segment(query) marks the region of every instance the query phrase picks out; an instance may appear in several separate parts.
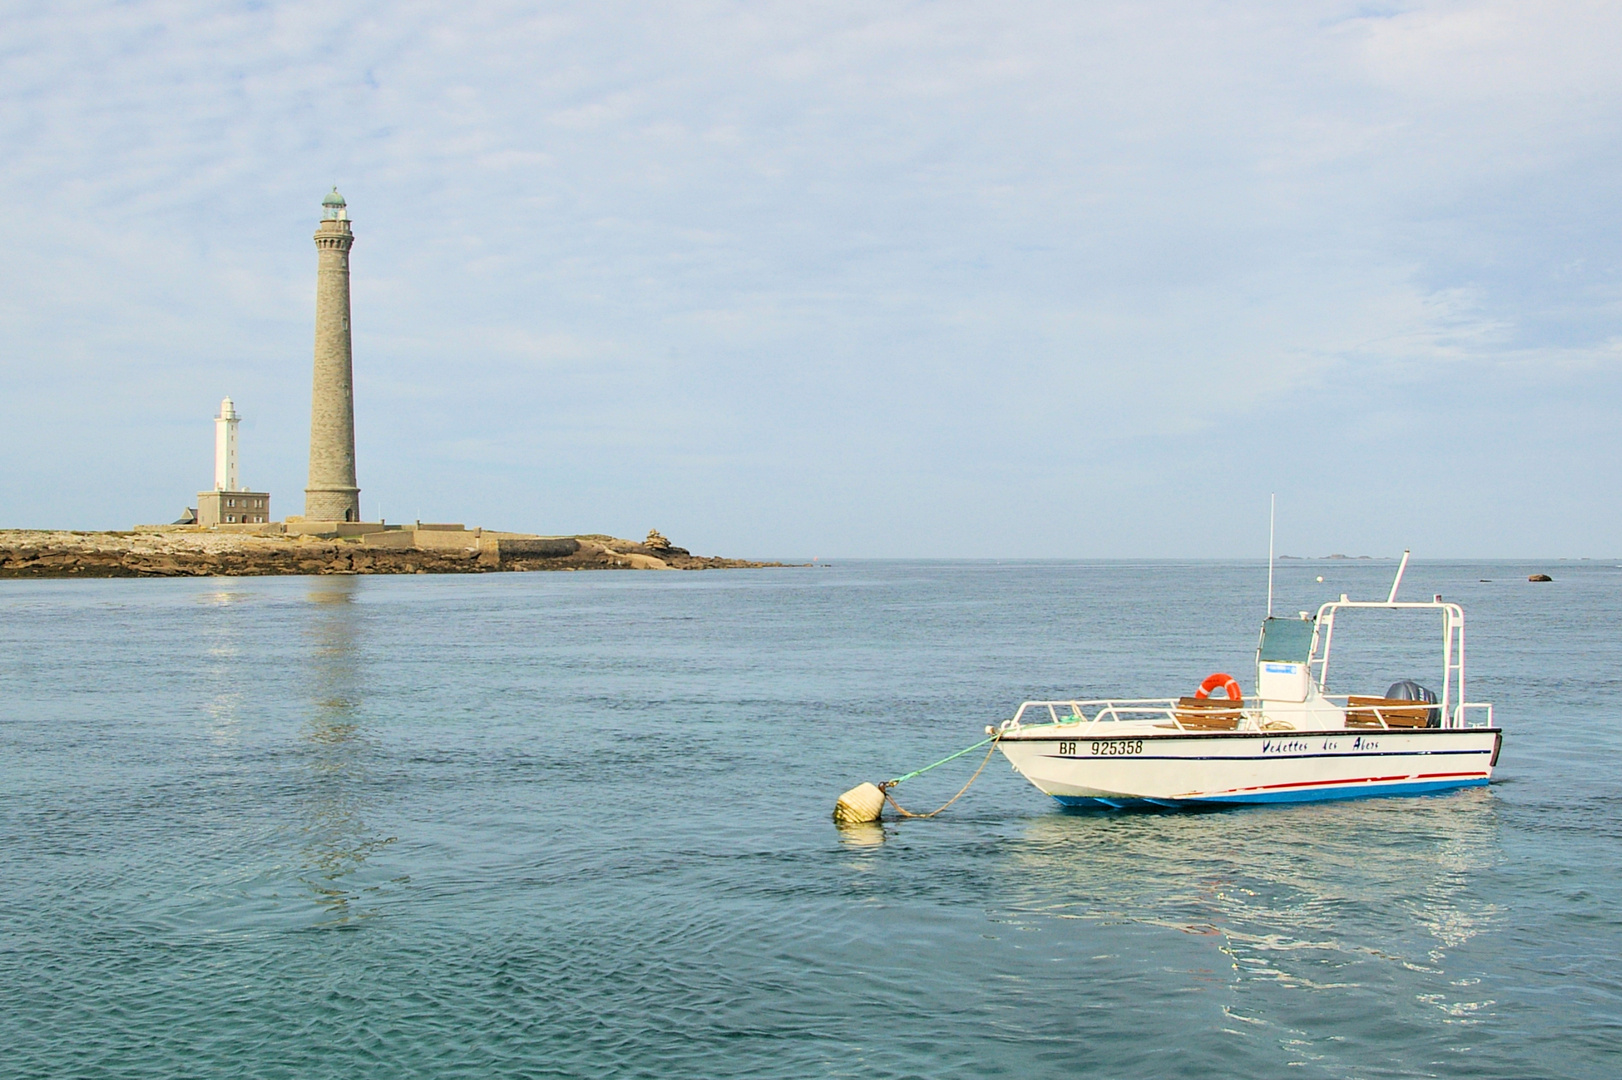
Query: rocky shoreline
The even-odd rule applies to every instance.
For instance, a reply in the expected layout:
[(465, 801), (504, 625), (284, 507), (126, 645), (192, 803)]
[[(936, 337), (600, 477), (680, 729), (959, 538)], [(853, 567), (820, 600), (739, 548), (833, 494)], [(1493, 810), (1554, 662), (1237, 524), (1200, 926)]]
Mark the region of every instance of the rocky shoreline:
[(229, 532), (185, 528), (145, 529), (127, 532), (86, 532), (43, 530), (0, 530), (0, 578), (96, 578), (217, 576), (462, 573), (625, 569), (686, 570), (780, 566), (784, 564), (692, 555), (660, 538), (657, 546), (606, 536), (544, 537), (473, 530), (457, 535), (422, 535), (423, 546), (418, 546), (411, 531), (355, 536), (298, 535), (271, 531)]

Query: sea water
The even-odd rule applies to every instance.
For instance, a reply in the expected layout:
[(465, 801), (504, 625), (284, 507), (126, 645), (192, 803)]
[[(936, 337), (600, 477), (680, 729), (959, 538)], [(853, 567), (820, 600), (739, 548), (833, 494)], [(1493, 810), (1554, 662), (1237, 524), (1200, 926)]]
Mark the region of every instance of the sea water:
[[(1612, 1077), (1622, 1070), (1622, 707), (1617, 644), (1622, 568), (1600, 563), (1410, 565), (1404, 596), (1462, 601), (1468, 614), (1469, 698), (1493, 701), (1507, 735), (1495, 783), (1447, 795), (1201, 812), (1066, 812), (997, 760), (942, 818), (841, 830), (829, 818), (841, 790), (913, 769), (974, 741), (1027, 697), (1185, 694), (1215, 670), (1249, 683), (1267, 573), (1259, 563), (854, 563), (802, 568), (679, 573), (0, 582), (0, 1076), (167, 1077)], [(1437, 685), (1441, 627), (1433, 615), (1406, 645), (1387, 628), (1339, 626), (1330, 688), (1377, 694), (1400, 677)], [(1394, 564), (1336, 560), (1280, 564), (1276, 609), (1289, 615), (1340, 595), (1383, 599)], [(928, 810), (953, 794), (979, 761), (973, 754), (898, 789), (903, 805)]]

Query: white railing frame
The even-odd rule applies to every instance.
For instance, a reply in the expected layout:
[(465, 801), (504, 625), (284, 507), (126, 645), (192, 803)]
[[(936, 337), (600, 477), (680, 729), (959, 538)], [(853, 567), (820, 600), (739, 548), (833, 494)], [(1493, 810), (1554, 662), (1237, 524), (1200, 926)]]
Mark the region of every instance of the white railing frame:
[[(1194, 730), (1185, 726), (1177, 716), (1179, 706), (1176, 699), (1107, 699), (1043, 701), (1027, 701), (1022, 703), (1014, 716), (1002, 725), (1003, 730), (1020, 727), (1028, 710), (1046, 710), (1053, 726), (1085, 725), (1089, 733), (1101, 723), (1121, 723), (1145, 719), (1167, 719), (1180, 731)], [(1235, 710), (1240, 712), (1242, 720), (1259, 721), (1260, 710), (1241, 706)], [(1060, 707), (1069, 708), (1070, 715), (1062, 719), (1057, 712)], [(1083, 707), (1094, 708), (1093, 714), (1089, 719)], [(1219, 706), (1223, 699), (1210, 699)]]
[[(1336, 613), (1342, 609), (1433, 610), (1443, 615), (1442, 656), (1443, 685), (1440, 702), (1436, 703), (1445, 728), (1464, 727), (1463, 712), (1465, 696), (1464, 636), (1465, 622), (1461, 606), (1455, 603), (1436, 600), (1430, 602), (1352, 601), (1343, 595), (1340, 600), (1325, 603), (1318, 609), (1311, 652), (1308, 661), (1309, 672), (1316, 666), (1316, 685), (1320, 696), (1345, 696), (1326, 694), (1327, 678)], [(1469, 707), (1478, 709), (1487, 703), (1471, 703)]]
[[(1028, 710), (1045, 710), (1052, 726), (1085, 726), (1085, 733), (1091, 733), (1100, 723), (1121, 723), (1144, 719), (1167, 719), (1180, 731), (1197, 730), (1184, 725), (1178, 717), (1179, 706), (1176, 699), (1082, 699), (1022, 702), (1013, 718), (1000, 725), (1001, 731), (1021, 727)], [(1443, 726), (1452, 728), (1493, 727), (1493, 704), (1470, 702), (1456, 705), (1449, 719), (1445, 713)], [(1406, 712), (1419, 706), (1441, 710), (1440, 703), (1417, 702), (1411, 705), (1397, 706), (1356, 706), (1355, 711), (1373, 714), (1379, 722), (1381, 730), (1410, 730), (1406, 728), (1392, 728), (1384, 716), (1383, 708)], [(1263, 715), (1261, 709), (1241, 706), (1241, 721), (1248, 721), (1259, 731), (1262, 727)], [(1473, 725), (1468, 722), (1465, 710), (1486, 710), (1485, 722)], [(1321, 695), (1333, 705), (1336, 699), (1346, 699), (1349, 695)], [(1347, 703), (1336, 706), (1348, 712), (1354, 708)], [(1060, 717), (1059, 708), (1069, 709), (1069, 715)], [(1087, 707), (1094, 710), (1090, 718), (1086, 712)]]

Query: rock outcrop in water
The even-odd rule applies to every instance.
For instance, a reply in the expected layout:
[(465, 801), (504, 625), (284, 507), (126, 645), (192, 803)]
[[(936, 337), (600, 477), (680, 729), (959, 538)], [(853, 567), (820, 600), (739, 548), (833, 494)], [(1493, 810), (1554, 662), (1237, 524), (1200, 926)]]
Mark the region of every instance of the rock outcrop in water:
[(81, 532), (38, 530), (0, 530), (0, 578), (133, 577), (455, 573), (557, 570), (637, 569), (702, 569), (782, 565), (695, 555), (666, 542), (661, 548), (608, 536), (544, 537), (476, 530), (416, 530), (410, 527), (346, 537), (283, 533), (279, 526), (253, 531), (221, 532), (195, 528), (144, 528), (129, 532)]

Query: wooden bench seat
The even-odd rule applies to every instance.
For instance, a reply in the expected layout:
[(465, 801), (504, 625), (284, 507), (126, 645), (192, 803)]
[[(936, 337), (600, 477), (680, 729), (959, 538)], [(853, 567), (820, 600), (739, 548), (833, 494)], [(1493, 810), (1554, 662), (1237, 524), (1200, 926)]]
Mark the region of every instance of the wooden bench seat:
[(1183, 697), (1178, 700), (1175, 716), (1181, 727), (1203, 730), (1233, 730), (1237, 728), (1242, 717), (1243, 701), (1236, 701), (1223, 698), (1205, 698)]
[(1402, 699), (1354, 695), (1349, 695), (1346, 722), (1348, 727), (1380, 728), (1382, 716), (1386, 726), (1393, 728), (1421, 728), (1429, 726), (1430, 713), (1438, 709), (1439, 705)]

